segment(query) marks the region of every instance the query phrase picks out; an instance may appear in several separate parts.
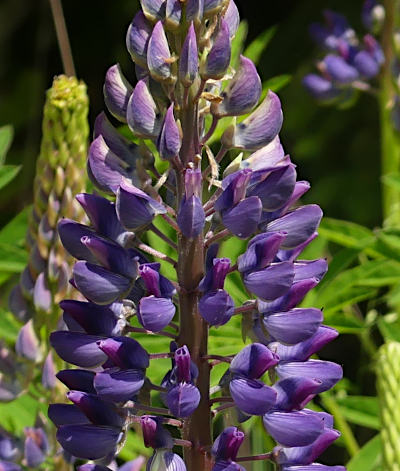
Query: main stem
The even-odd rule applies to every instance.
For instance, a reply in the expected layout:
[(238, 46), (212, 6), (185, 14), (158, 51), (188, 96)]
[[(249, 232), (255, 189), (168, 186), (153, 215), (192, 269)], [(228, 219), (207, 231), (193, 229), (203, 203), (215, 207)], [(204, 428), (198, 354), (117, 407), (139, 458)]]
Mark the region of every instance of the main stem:
[[(392, 123), (391, 112), (396, 93), (393, 83), (392, 68), (394, 58), (393, 35), (396, 24), (396, 18), (398, 15), (399, 0), (385, 0), (384, 4), (385, 10), (385, 23), (382, 31), (382, 45), (385, 57), (385, 61), (381, 74), (379, 104), (380, 108), (382, 176), (400, 172), (400, 142)], [(383, 182), (382, 189), (383, 220), (385, 226), (400, 227), (400, 192), (395, 188)]]
[[(178, 238), (178, 257), (177, 270), (179, 286), (180, 326), (178, 341), (180, 345), (186, 344), (189, 349), (192, 359), (198, 367), (199, 373), (196, 384), (201, 394), (200, 404), (192, 416), (184, 421), (183, 432), (183, 438), (192, 442), (194, 446), (184, 449), (184, 457), (188, 471), (211, 471), (212, 463), (210, 455), (203, 450), (210, 450), (212, 442), (211, 415), (209, 401), (210, 375), (210, 366), (203, 358), (208, 352), (208, 326), (199, 314), (198, 305), (200, 294), (198, 288), (199, 283), (204, 275), (204, 238), (202, 234), (195, 239), (189, 239), (180, 234)], [(182, 116), (183, 140), (180, 158), (184, 166), (193, 161), (197, 152), (197, 128), (198, 124), (197, 107), (192, 104), (192, 97), (190, 93), (187, 108), (182, 110)], [(182, 199), (184, 192), (184, 174), (177, 171), (178, 200)]]

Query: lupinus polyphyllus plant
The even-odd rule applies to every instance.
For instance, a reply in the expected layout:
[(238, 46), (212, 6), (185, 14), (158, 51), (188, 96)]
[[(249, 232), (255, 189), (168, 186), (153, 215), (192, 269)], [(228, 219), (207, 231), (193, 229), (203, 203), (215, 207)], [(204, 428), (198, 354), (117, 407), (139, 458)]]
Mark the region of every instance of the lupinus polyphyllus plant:
[[(81, 191), (87, 186), (84, 171), (88, 140), (88, 99), (85, 85), (72, 77), (60, 76), (55, 78), (52, 86), (47, 93), (42, 129), (43, 134), (34, 187), (34, 198), (27, 239), (30, 254), (28, 264), (21, 276), (19, 284), (13, 289), (10, 299), (10, 307), (15, 316), (24, 323), (19, 333), (15, 347), (15, 353), (2, 347), (0, 357), (0, 401), (9, 401), (33, 387), (45, 397), (57, 399), (55, 368), (48, 340), (49, 333), (57, 327), (61, 313), (58, 303), (70, 290), (68, 281), (71, 274), (72, 258), (68, 255), (60, 242), (57, 230), (57, 223), (60, 217), (72, 217), (82, 221), (84, 213), (74, 196), (77, 191)], [(27, 468), (35, 468), (43, 463), (54, 445), (46, 435), (47, 424), (39, 418), (38, 427), (26, 427), (24, 439), (15, 441), (3, 436), (1, 449), (14, 450), (12, 454), (0, 451), (0, 469), (21, 469), (14, 461), (21, 461)], [(22, 443), (22, 452), (18, 452), (18, 443)], [(63, 469), (64, 464), (59, 463), (56, 469)]]
[[(238, 462), (266, 458), (276, 463), (280, 471), (343, 471), (341, 466), (331, 467), (314, 463), (329, 444), (339, 436), (328, 413), (314, 411), (306, 407), (315, 395), (332, 387), (343, 376), (339, 365), (309, 358), (338, 334), (324, 325), (320, 309), (296, 307), (326, 273), (326, 260), (298, 260), (302, 251), (315, 237), (322, 213), (317, 205), (299, 206), (299, 198), (311, 187), (306, 181), (296, 181), (296, 169), (280, 143), (278, 135), (283, 121), (280, 99), (270, 90), (260, 104), (261, 82), (253, 62), (242, 56), (237, 70), (230, 69), (231, 43), (239, 24), (238, 10), (233, 0), (141, 0), (142, 9), (134, 18), (127, 32), (127, 46), (136, 67), (137, 84), (133, 88), (116, 64), (107, 71), (104, 89), (105, 102), (112, 117), (126, 124), (141, 143), (137, 146), (121, 136), (104, 113), (95, 122), (95, 138), (89, 150), (88, 171), (93, 182), (107, 197), (84, 193), (77, 196), (91, 223), (87, 226), (66, 218), (59, 222), (59, 236), (70, 254), (77, 258), (71, 282), (87, 301), (64, 300), (61, 304), (67, 329), (54, 332), (49, 340), (61, 358), (79, 368), (60, 371), (57, 377), (68, 387), (71, 404), (52, 404), (48, 414), (58, 428), (57, 438), (66, 451), (77, 457), (101, 462), (103, 468), (123, 446), (128, 427), (133, 424), (141, 425), (146, 446), (154, 450), (146, 470), (235, 471), (244, 469)], [(240, 422), (259, 415), (268, 434), (276, 440), (277, 448), (255, 457), (236, 457), (244, 435), (236, 426), (227, 427), (213, 443), (213, 419), (227, 409), (236, 410)], [(209, 330), (228, 323), (234, 314), (246, 318), (247, 332), (254, 342), (227, 358), (208, 351)], [(171, 337), (170, 353), (150, 354), (133, 336), (139, 332)], [(236, 307), (224, 281), (234, 272), (239, 273), (251, 300)], [(229, 237), (248, 240), (247, 250), (236, 260), (219, 257), (219, 244)], [(160, 357), (172, 358), (172, 366), (158, 387), (149, 381), (146, 374)], [(150, 247), (145, 240), (147, 231), (156, 231), (176, 252), (176, 258), (160, 252), (156, 246)], [(231, 118), (215, 157), (207, 143), (222, 118)], [(229, 365), (218, 386), (210, 388), (210, 370), (219, 361)], [(154, 225), (155, 218), (166, 220), (176, 234), (176, 243)], [(170, 264), (176, 272), (176, 282), (167, 278), (156, 259)], [(222, 173), (218, 167), (224, 157), (242, 152)], [(155, 407), (151, 391), (159, 391), (166, 408)], [(168, 170), (160, 176), (154, 165), (155, 159), (167, 162)], [(173, 449), (175, 445), (183, 447), (183, 458)]]
[(382, 5), (375, 0), (367, 0), (364, 4), (362, 11), (362, 18), (364, 26), (369, 32), (360, 40), (343, 15), (328, 10), (324, 11), (325, 22), (324, 26), (318, 23), (311, 25), (310, 32), (313, 39), (327, 54), (316, 64), (320, 74), (309, 74), (304, 77), (303, 84), (310, 93), (317, 99), (324, 102), (336, 102), (350, 99), (356, 90), (371, 91), (371, 80), (377, 76), (384, 61), (384, 56), (381, 46), (374, 36), (380, 32), (385, 18), (385, 11)]

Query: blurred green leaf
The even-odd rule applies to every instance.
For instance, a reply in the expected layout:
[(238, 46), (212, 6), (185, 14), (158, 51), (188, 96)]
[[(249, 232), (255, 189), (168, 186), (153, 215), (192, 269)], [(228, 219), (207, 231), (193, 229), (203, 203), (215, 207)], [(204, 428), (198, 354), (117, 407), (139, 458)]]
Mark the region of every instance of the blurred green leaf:
[(267, 94), (269, 90), (272, 90), (273, 92), (277, 92), (287, 85), (289, 84), (292, 79), (292, 76), (288, 74), (283, 74), (271, 78), (264, 82), (263, 85), (263, 91), (261, 96), (261, 100), (263, 100)]
[(392, 174), (383, 175), (381, 178), (382, 182), (387, 185), (399, 191), (400, 191), (400, 174), (398, 173), (390, 173)]
[(150, 456), (150, 450), (144, 446), (141, 430), (140, 432), (139, 428), (136, 432), (131, 430), (127, 433), (126, 438), (125, 447), (124, 445), (118, 455), (118, 457), (124, 461), (129, 461), (134, 459), (141, 455), (148, 457)]
[(231, 44), (231, 61), (230, 66), (236, 69), (239, 62), (239, 57), (242, 52), (243, 51), (248, 32), (248, 23), (245, 21), (241, 21), (240, 25)]
[(381, 446), (381, 438), (379, 434), (364, 445), (357, 455), (352, 458), (347, 465), (347, 471), (379, 471), (382, 465)]
[(248, 57), (250, 59), (257, 65), (263, 53), (267, 47), (269, 43), (275, 34), (277, 30), (277, 26), (272, 26), (272, 27), (264, 31), (251, 42), (244, 52), (244, 56)]
[(0, 243), (10, 244), (22, 246), (24, 245), (28, 224), (28, 219), (31, 209), (30, 205), (25, 208), (18, 214), (6, 225), (0, 230)]
[(0, 189), (4, 187), (16, 176), (20, 169), (20, 166), (6, 165), (0, 167)]
[(3, 309), (0, 309), (0, 339), (13, 343), (16, 341), (17, 336), (20, 329), (20, 326), (13, 315), (9, 312)]
[(5, 159), (13, 138), (13, 127), (9, 125), (4, 126), (0, 127), (0, 165), (4, 164)]
[(350, 396), (342, 398), (337, 397), (336, 401), (341, 408), (341, 412), (348, 421), (358, 425), (379, 430), (380, 426), (379, 409), (378, 399), (376, 397), (368, 396)]
[(332, 312), (328, 311), (324, 311), (324, 324), (334, 328), (341, 334), (360, 334), (366, 327), (362, 319), (356, 317), (350, 313), (340, 311)]
[(347, 221), (324, 217), (318, 230), (321, 235), (331, 241), (343, 246), (351, 248), (357, 248), (361, 249), (371, 244), (375, 239), (373, 232), (363, 226)]
[(3, 272), (18, 273), (22, 272), (26, 265), (27, 264), (28, 256), (27, 252), (23, 249), (13, 246), (13, 245), (0, 242), (0, 271)]
[(391, 315), (386, 316), (379, 317), (377, 322), (381, 335), (384, 337), (385, 341), (393, 341), (400, 342), (400, 325), (396, 316), (391, 322)]
[(35, 422), (36, 416), (40, 408), (39, 403), (36, 399), (27, 394), (25, 394), (13, 401), (8, 403), (1, 403), (0, 407), (1, 425), (6, 429), (16, 435), (22, 434), (25, 427), (33, 426)]

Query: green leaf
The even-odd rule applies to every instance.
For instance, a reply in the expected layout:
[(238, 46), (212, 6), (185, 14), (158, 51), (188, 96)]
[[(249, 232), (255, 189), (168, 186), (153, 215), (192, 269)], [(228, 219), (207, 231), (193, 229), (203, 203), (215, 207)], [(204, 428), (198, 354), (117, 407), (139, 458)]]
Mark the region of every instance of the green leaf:
[(273, 26), (263, 32), (253, 40), (245, 50), (244, 55), (253, 61), (257, 65), (260, 59), (262, 54), (265, 50), (269, 43), (271, 41), (277, 30), (277, 26)]
[(373, 232), (363, 226), (347, 221), (329, 218), (323, 218), (318, 231), (321, 235), (329, 240), (345, 247), (362, 249), (371, 244), (375, 239)]
[(8, 151), (12, 141), (13, 137), (13, 127), (9, 125), (5, 126), (0, 127), (0, 166), (4, 163), (6, 155)]
[(269, 90), (274, 91), (272, 92), (277, 92), (289, 84), (292, 79), (292, 76), (288, 74), (283, 74), (271, 78), (264, 82), (263, 83), (263, 91), (261, 96), (261, 100), (263, 100), (267, 94)]
[(246, 39), (248, 32), (248, 25), (246, 21), (241, 21), (240, 25), (231, 44), (231, 61), (230, 66), (236, 69), (239, 62), (239, 57), (243, 50)]
[(19, 397), (15, 401), (0, 404), (1, 426), (17, 435), (22, 434), (25, 427), (33, 426), (39, 409), (39, 404), (37, 400), (26, 394)]
[(380, 317), (377, 322), (381, 335), (384, 337), (385, 341), (393, 341), (400, 342), (400, 325), (397, 316), (390, 315)]
[(0, 230), (0, 243), (12, 244), (22, 246), (24, 245), (28, 224), (28, 216), (31, 210), (30, 206), (25, 208), (18, 214), (5, 226)]
[[(339, 311), (333, 312), (324, 310), (324, 324), (334, 328), (341, 334), (360, 334), (366, 327), (363, 321), (351, 313)], [(354, 303), (362, 300), (362, 298), (354, 298)]]
[(13, 315), (9, 312), (3, 309), (0, 309), (0, 339), (13, 343), (15, 342), (20, 329), (20, 326)]
[(0, 167), (0, 189), (4, 187), (16, 176), (19, 171), (21, 167), (19, 166), (7, 165), (5, 165)]
[(0, 242), (0, 272), (19, 273), (23, 271), (27, 263), (28, 259), (28, 255), (25, 250), (20, 248), (13, 245)]
[(347, 465), (347, 471), (378, 471), (382, 465), (381, 438), (379, 434), (378, 434), (363, 446), (359, 453), (350, 460)]
[(387, 185), (396, 190), (400, 191), (400, 174), (398, 173), (390, 173), (392, 174), (383, 175), (381, 178), (382, 182)]
[(349, 422), (366, 427), (380, 430), (379, 406), (377, 397), (367, 396), (349, 396), (342, 398), (336, 398), (336, 402), (340, 405), (340, 409), (342, 414)]

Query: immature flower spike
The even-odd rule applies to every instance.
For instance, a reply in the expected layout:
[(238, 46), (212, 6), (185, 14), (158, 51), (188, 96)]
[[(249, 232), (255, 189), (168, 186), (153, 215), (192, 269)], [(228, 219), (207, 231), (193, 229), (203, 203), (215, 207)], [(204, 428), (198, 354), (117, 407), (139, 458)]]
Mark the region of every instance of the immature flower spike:
[[(296, 307), (310, 290), (320, 282), (327, 269), (325, 260), (298, 260), (301, 253), (316, 236), (322, 213), (317, 205), (300, 206), (299, 199), (311, 187), (307, 181), (297, 181), (296, 168), (278, 140), (283, 118), (280, 99), (270, 90), (261, 104), (261, 79), (250, 59), (240, 57), (238, 70), (231, 69), (231, 43), (239, 24), (238, 10), (233, 0), (141, 0), (143, 12), (136, 15), (129, 28), (126, 45), (135, 63), (138, 82), (129, 96), (125, 116), (129, 128), (141, 142), (134, 147), (101, 115), (96, 124), (96, 137), (89, 156), (89, 168), (96, 185), (108, 192), (110, 200), (92, 195), (77, 196), (89, 219), (89, 226), (66, 220), (60, 223), (60, 236), (70, 253), (78, 259), (71, 282), (88, 301), (63, 301), (65, 329), (53, 333), (50, 340), (60, 357), (80, 368), (61, 372), (58, 377), (70, 390), (68, 396), (74, 404), (54, 404), (48, 412), (58, 428), (58, 440), (66, 450), (80, 458), (102, 459), (101, 466), (109, 464), (123, 443), (126, 430), (132, 422), (141, 424), (145, 446), (155, 449), (147, 465), (147, 471), (243, 471), (236, 454), (245, 436), (238, 428), (228, 425), (213, 444), (211, 419), (229, 407), (234, 409), (241, 423), (256, 414), (279, 447), (264, 455), (278, 464), (278, 470), (325, 469), (313, 462), (338, 435), (329, 414), (304, 408), (315, 395), (330, 388), (343, 376), (339, 365), (309, 358), (338, 334), (324, 324), (321, 309)], [(243, 314), (243, 334), (257, 340), (234, 356), (208, 352), (208, 330), (228, 323), (234, 314)], [(338, 79), (349, 69), (359, 76), (370, 67), (364, 53), (355, 60), (350, 47), (341, 47), (339, 65), (332, 68)], [(171, 339), (168, 353), (149, 353), (134, 339), (135, 333)], [(229, 259), (218, 251), (228, 237), (248, 238), (247, 249)], [(171, 366), (158, 386), (147, 379), (147, 370), (160, 358), (171, 358)], [(230, 364), (217, 386), (222, 395), (210, 397), (210, 368), (220, 362)], [(230, 126), (222, 133), (221, 146), (217, 155), (205, 145), (226, 116), (234, 117)], [(328, 15), (332, 24), (326, 34), (347, 37), (348, 27), (340, 18)], [(231, 291), (232, 282), (242, 284), (241, 290), (253, 298), (236, 307)], [(229, 151), (242, 151), (221, 175), (219, 164)], [(368, 37), (363, 51), (378, 62), (379, 51)], [(165, 408), (153, 403), (153, 390), (158, 391)], [(164, 241), (165, 250), (153, 244), (153, 235)], [(183, 446), (183, 458), (172, 450), (174, 446)], [(165, 264), (177, 273), (166, 277)], [(172, 426), (178, 426), (182, 433), (169, 433)], [(269, 384), (262, 379), (268, 372)], [(26, 276), (26, 288), (32, 285)]]

